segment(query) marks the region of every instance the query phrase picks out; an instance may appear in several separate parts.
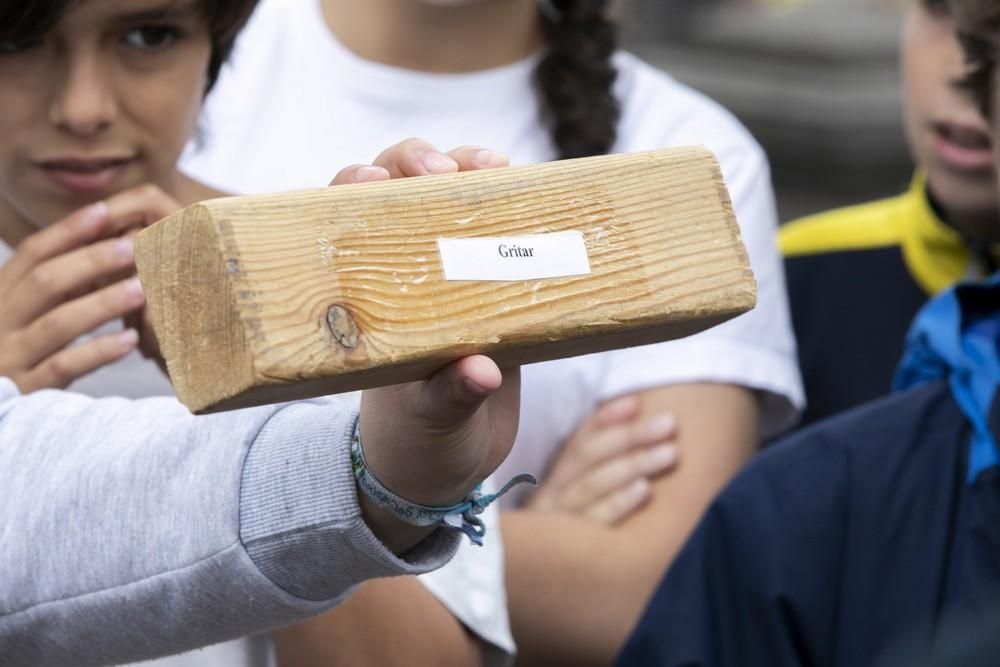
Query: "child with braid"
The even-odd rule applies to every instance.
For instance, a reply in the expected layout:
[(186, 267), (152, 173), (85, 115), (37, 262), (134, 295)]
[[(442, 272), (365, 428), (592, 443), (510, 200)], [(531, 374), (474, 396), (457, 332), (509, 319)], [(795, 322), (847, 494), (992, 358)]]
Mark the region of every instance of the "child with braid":
[[(234, 63), (208, 102), (202, 147), (190, 154), (183, 168), (206, 183), (241, 192), (320, 185), (331, 160), (365, 162), (385, 143), (417, 134), (439, 144), (477, 144), (505, 148), (514, 164), (704, 143), (719, 157), (759, 284), (757, 310), (703, 335), (666, 344), (525, 367), (521, 426), (509, 470), (543, 473), (543, 485), (533, 495), (515, 494), (502, 519), (511, 624), (521, 663), (586, 665), (611, 661), (660, 576), (714, 494), (754, 452), (761, 437), (775, 434), (794, 420), (802, 399), (786, 305), (781, 264), (774, 240), (776, 217), (765, 155), (749, 135), (723, 108), (616, 47), (616, 33), (603, 0), (265, 0), (237, 47)], [(503, 589), (486, 580), (480, 590), (449, 590), (447, 577), (429, 587), (411, 578), (366, 585), (334, 614), (276, 635), (282, 664), (309, 664), (323, 657), (346, 664), (466, 664), (483, 647), (502, 662), (513, 649), (503, 607)], [(485, 166), (503, 158), (484, 151), (477, 157)]]

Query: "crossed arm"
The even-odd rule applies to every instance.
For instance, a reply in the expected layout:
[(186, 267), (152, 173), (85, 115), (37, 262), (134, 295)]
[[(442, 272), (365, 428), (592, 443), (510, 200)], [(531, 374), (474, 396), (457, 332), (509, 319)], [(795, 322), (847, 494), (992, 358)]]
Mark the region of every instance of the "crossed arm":
[(616, 527), (563, 514), (525, 510), (506, 514), (502, 524), (505, 539), (508, 598), (513, 632), (519, 653), (518, 665), (555, 664), (594, 665), (609, 664), (626, 639), (660, 578), (714, 496), (756, 450), (758, 439), (758, 404), (752, 391), (728, 385), (694, 384), (658, 388), (640, 394), (642, 414), (674, 413), (680, 428), (675, 442), (681, 454), (678, 469), (653, 481), (649, 501), (643, 508)]
[(359, 665), (401, 666), (410, 665), (434, 665), (438, 667), (464, 667), (481, 664), (482, 658), (479, 642), (464, 627), (415, 577), (396, 577), (365, 582), (340, 606), (325, 614), (294, 626), (272, 633), (280, 667), (333, 667)]
[[(739, 387), (711, 384), (687, 384), (660, 388), (638, 393), (638, 419), (673, 413), (679, 426), (676, 442), (681, 458), (677, 469), (652, 481), (646, 505), (616, 526), (571, 513), (528, 509), (507, 513), (502, 521), (505, 544), (508, 597), (512, 627), (519, 654), (518, 665), (573, 664), (609, 664), (629, 634), (661, 576), (712, 499), (756, 449), (758, 441), (758, 404), (753, 392)], [(405, 578), (364, 583), (343, 605), (324, 616), (274, 634), (281, 666), (366, 664), (393, 665), (469, 665), (481, 662), (479, 644), (463, 627), (415, 578)]]

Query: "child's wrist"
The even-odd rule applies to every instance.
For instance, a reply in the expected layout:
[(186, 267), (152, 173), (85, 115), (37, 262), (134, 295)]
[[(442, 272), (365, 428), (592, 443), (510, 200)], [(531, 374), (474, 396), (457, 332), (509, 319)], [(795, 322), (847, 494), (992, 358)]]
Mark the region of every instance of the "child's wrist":
[[(465, 471), (453, 474), (448, 471), (447, 463), (434, 456), (434, 452), (414, 442), (395, 443), (389, 448), (384, 440), (387, 433), (383, 428), (370, 429), (362, 425), (362, 418), (356, 429), (356, 436), (365, 443), (364, 452), (366, 467), (372, 475), (394, 493), (414, 503), (427, 506), (449, 506), (460, 502), (471, 493), (482, 480)], [(433, 450), (448, 450), (447, 445), (436, 445)]]
[(527, 482), (535, 484), (535, 480), (530, 474), (519, 475), (506, 484), (497, 494), (484, 494), (478, 484), (456, 500), (451, 500), (449, 495), (442, 495), (445, 500), (431, 505), (402, 496), (386, 486), (370, 468), (362, 447), (361, 424), (360, 418), (355, 425), (351, 448), (352, 467), (360, 497), (366, 500), (370, 511), (372, 505), (402, 523), (421, 528), (446, 527), (461, 530), (475, 545), (482, 545), (486, 527), (479, 515), (500, 496), (517, 484)]
[(358, 502), (362, 516), (369, 529), (382, 543), (389, 550), (399, 557), (412, 549), (436, 530), (437, 526), (415, 526), (405, 523), (389, 512), (381, 508), (365, 495), (359, 487), (358, 492)]

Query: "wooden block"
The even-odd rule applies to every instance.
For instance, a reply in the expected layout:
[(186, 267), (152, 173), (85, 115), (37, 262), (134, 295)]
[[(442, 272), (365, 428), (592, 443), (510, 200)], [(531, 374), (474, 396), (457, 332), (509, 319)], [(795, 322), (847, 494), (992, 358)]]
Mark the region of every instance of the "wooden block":
[[(485, 352), (502, 365), (521, 364), (667, 340), (695, 333), (753, 308), (757, 290), (715, 157), (702, 148), (685, 148), (262, 196), (224, 198), (194, 205), (141, 232), (136, 243), (136, 259), (151, 318), (177, 395), (194, 412), (208, 412), (348, 391), (423, 378), (459, 356)], [(573, 245), (562, 232), (577, 232), (591, 271), (585, 275), (500, 281), (445, 280), (438, 240), (488, 237), (489, 261), (475, 262), (473, 268), (501, 271), (519, 261), (525, 270), (541, 270)], [(522, 257), (534, 243), (503, 238), (541, 235), (539, 256)]]

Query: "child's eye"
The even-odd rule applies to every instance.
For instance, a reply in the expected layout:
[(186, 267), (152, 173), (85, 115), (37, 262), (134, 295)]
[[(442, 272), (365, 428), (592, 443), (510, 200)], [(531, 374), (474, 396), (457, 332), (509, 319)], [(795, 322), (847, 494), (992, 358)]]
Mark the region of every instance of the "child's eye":
[(11, 39), (0, 40), (0, 56), (16, 55), (33, 48), (36, 48), (42, 44), (41, 40), (30, 41), (20, 41)]
[(128, 30), (122, 37), (122, 41), (127, 45), (133, 48), (145, 51), (159, 51), (169, 48), (175, 44), (181, 36), (181, 31), (173, 26), (144, 26)]

